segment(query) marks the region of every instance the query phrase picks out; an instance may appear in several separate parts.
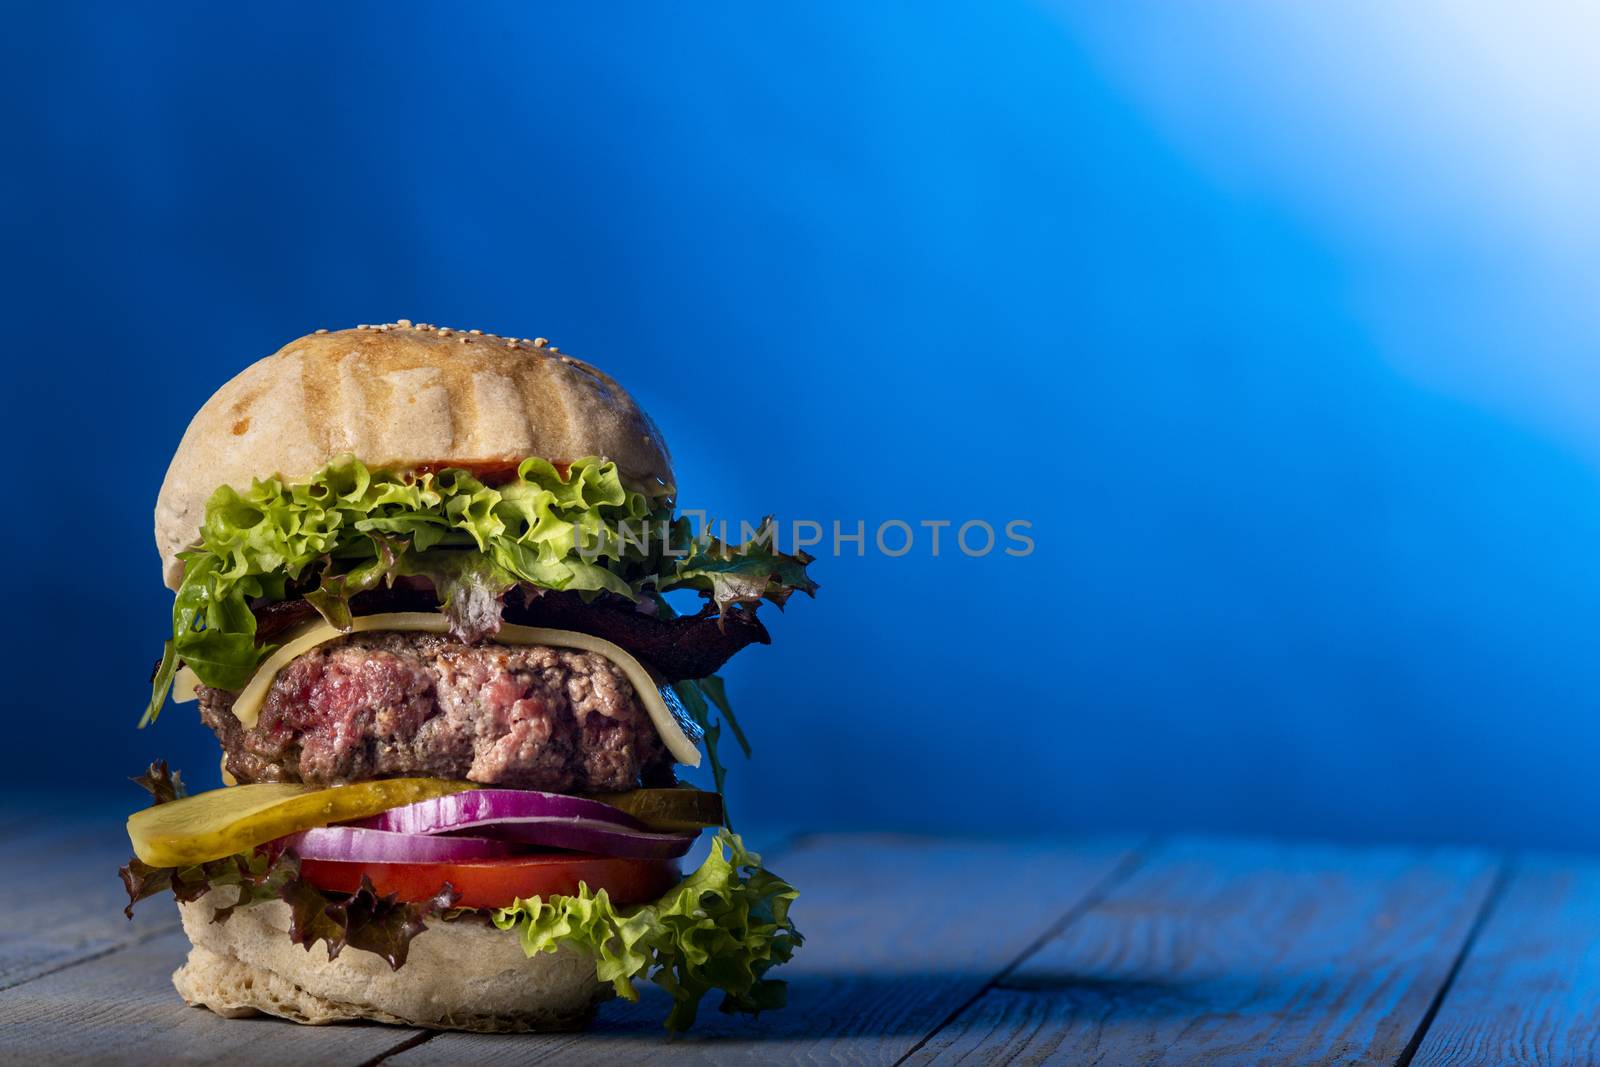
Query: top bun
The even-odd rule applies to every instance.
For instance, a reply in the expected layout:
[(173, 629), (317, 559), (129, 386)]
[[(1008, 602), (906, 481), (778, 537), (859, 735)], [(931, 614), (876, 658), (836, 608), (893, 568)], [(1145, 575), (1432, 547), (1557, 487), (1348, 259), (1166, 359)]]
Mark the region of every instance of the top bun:
[(374, 469), (404, 470), (425, 464), (499, 464), (537, 456), (559, 463), (596, 455), (615, 462), (626, 484), (656, 496), (672, 490), (671, 455), (654, 423), (612, 378), (538, 340), (509, 338), (401, 321), (396, 324), (317, 332), (294, 341), (239, 373), (202, 406), (187, 428), (164, 478), (155, 509), (155, 534), (167, 586), (177, 589), (183, 570), (177, 554), (195, 543), (209, 497), (223, 484), (245, 491), (256, 477), (305, 478), (346, 452)]

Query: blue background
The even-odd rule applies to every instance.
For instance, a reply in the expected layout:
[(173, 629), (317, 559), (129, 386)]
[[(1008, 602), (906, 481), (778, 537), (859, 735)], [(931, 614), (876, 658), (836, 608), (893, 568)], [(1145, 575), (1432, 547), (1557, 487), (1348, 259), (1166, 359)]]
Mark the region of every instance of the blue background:
[(855, 4), (555, 7), (540, 5), (39, 5), (13, 11), (4, 41), (7, 451), (12, 460), (7, 781), (71, 793), (106, 788), (159, 755), (214, 783), (215, 744), (184, 708), (142, 734), (132, 728), (168, 616), (149, 520), (161, 474), (188, 417), (226, 377), (304, 331), (401, 318), (549, 338), (615, 373), (659, 420), (675, 449), (684, 501), (739, 518), (1031, 520), (1038, 550), (1025, 559), (927, 553), (821, 559), (822, 596), (772, 620), (776, 645), (744, 653), (728, 671), (757, 759), (734, 770), (733, 809), (757, 823), (1011, 831), (1130, 827), (1600, 846), (1600, 618), (1600, 345), (1600, 125), (1592, 14), (1465, 5)]

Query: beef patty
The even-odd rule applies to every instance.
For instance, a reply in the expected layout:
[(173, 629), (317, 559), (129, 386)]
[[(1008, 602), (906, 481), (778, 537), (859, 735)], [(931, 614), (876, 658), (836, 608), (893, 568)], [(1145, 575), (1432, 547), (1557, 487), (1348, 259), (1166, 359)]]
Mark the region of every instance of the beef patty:
[(446, 636), (420, 633), (376, 632), (349, 636), (320, 646), (290, 662), (278, 675), (265, 698), (256, 726), (246, 731), (231, 712), (234, 694), (204, 687), (198, 689), (202, 719), (215, 731), (227, 754), (226, 768), (240, 782), (281, 781), (334, 784), (373, 778), (410, 775), (462, 779), (507, 787), (574, 793), (621, 790), (670, 777), (671, 758), (627, 678), (608, 660), (594, 653), (541, 646), (468, 645)]

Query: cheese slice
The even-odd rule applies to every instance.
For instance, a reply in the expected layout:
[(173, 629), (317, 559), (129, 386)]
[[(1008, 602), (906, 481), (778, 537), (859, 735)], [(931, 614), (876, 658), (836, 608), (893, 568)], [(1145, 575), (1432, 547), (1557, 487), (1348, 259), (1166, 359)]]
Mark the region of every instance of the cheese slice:
[[(666, 746), (677, 762), (698, 767), (701, 759), (698, 748), (668, 706), (660, 690), (642, 663), (616, 644), (591, 635), (573, 631), (507, 624), (490, 640), (503, 645), (539, 645), (580, 650), (598, 654), (613, 663), (629, 681)], [(233, 713), (247, 730), (256, 726), (262, 705), (277, 674), (292, 661), (320, 645), (348, 635), (320, 619), (281, 645), (260, 667), (234, 702)], [(351, 632), (393, 631), (447, 633), (449, 620), (441, 614), (426, 612), (405, 612), (355, 616)]]

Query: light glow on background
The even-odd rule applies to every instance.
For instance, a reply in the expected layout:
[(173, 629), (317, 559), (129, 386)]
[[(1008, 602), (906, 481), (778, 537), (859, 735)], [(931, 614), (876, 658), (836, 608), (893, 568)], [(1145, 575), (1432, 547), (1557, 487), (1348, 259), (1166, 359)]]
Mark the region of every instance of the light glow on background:
[(216, 744), (180, 710), (143, 735), (132, 730), (170, 606), (150, 540), (150, 506), (184, 422), (221, 380), (312, 328), (407, 318), (552, 339), (626, 383), (672, 441), (684, 502), (733, 518), (1032, 520), (1031, 557), (824, 557), (821, 595), (769, 620), (776, 642), (735, 658), (728, 678), (757, 754), (732, 768), (732, 808), (745, 824), (1023, 831), (1184, 829), (1600, 848), (1600, 421), (1596, 412), (1600, 261), (1600, 41), (1592, 8), (1461, 4), (852, 4), (593, 9), (482, 2), (165, 9), (39, 4), (15, 15), (0, 70), (12, 166), (0, 174), (14, 402), (1, 431), (27, 478), (5, 548), (14, 565), (7, 638), (18, 662), (8, 715), (22, 784), (114, 783), (160, 756), (210, 785)]
[(1336, 255), (1352, 309), (1387, 361), (1424, 383), (1562, 435), (1572, 445), (1600, 458), (1600, 427), (1595, 396), (1600, 380), (1600, 311), (1595, 264), (1600, 261), (1600, 91), (1600, 8), (1582, 3), (1384, 3), (1362, 0), (1327, 6), (1254, 2), (1207, 5), (1065, 5), (1056, 9), (1064, 26), (1173, 147), (1225, 196), (1281, 210)]

